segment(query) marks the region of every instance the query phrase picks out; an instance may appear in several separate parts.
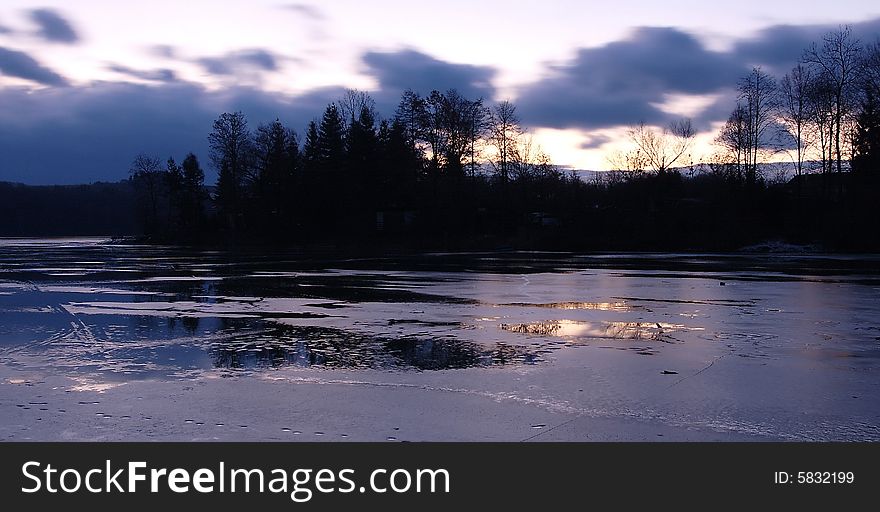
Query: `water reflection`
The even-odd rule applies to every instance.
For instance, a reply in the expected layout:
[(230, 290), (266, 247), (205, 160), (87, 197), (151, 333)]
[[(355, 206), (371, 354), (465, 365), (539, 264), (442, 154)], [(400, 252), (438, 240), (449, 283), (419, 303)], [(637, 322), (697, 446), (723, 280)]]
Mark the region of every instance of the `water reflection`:
[(55, 332), (28, 343), (15, 345), (4, 351), (24, 365), (49, 366), (69, 372), (83, 374), (108, 374), (126, 378), (181, 377), (191, 372), (212, 369), (249, 370), (281, 367), (285, 366), (420, 371), (531, 364), (540, 363), (539, 346), (526, 347), (500, 343), (480, 343), (449, 337), (387, 336), (326, 327), (286, 325), (275, 321), (254, 318), (222, 317), (159, 316), (131, 314), (78, 315), (79, 320), (60, 325)]
[[(599, 339), (675, 342), (679, 333), (707, 328), (701, 338), (722, 342), (745, 357), (777, 351), (778, 339), (760, 343), (736, 336), (738, 332), (797, 331), (799, 339), (828, 343), (790, 311), (815, 309), (801, 291), (781, 298), (779, 285), (759, 286), (750, 281), (755, 275), (781, 284), (796, 277), (813, 286), (815, 280), (799, 268), (838, 269), (839, 281), (863, 282), (877, 277), (876, 260), (811, 259), (783, 264), (734, 256), (584, 256), (538, 253), (429, 255), (343, 260), (313, 259), (282, 251), (224, 252), (165, 247), (139, 247), (72, 241), (61, 244), (0, 241), (0, 357), (81, 370), (150, 375), (214, 368), (247, 369), (285, 366), (425, 370), (533, 364), (550, 352)], [(876, 332), (850, 329), (843, 322), (832, 339), (854, 344), (857, 352), (876, 345)], [(871, 323), (875, 301), (857, 299), (862, 292), (873, 300), (875, 293), (849, 289), (840, 304), (848, 313), (856, 303), (869, 309), (864, 316)], [(638, 343), (662, 351), (661, 343)], [(626, 348), (636, 344), (607, 343)], [(667, 322), (675, 318), (690, 325)]]
[(537, 307), (544, 308), (570, 310), (589, 310), (604, 311), (627, 312), (631, 311), (635, 308), (622, 301), (615, 302), (564, 302), (542, 303), (535, 304), (533, 303), (515, 303), (503, 304), (502, 306)]
[(208, 349), (215, 366), (222, 368), (241, 368), (293, 366), (319, 366), (331, 368), (440, 370), (520, 364), (532, 364), (540, 360), (538, 355), (524, 348), (498, 343), (488, 346), (452, 339), (387, 338), (366, 336), (361, 334), (329, 328), (279, 326), (259, 333), (249, 333), (212, 343)]
[(557, 320), (512, 324), (500, 324), (499, 329), (506, 331), (523, 334), (581, 339), (597, 338), (604, 339), (653, 340), (667, 341), (667, 336), (672, 333), (685, 330), (703, 330), (698, 327), (689, 327), (679, 324), (674, 324), (662, 322), (623, 322), (615, 321), (587, 322), (568, 320)]

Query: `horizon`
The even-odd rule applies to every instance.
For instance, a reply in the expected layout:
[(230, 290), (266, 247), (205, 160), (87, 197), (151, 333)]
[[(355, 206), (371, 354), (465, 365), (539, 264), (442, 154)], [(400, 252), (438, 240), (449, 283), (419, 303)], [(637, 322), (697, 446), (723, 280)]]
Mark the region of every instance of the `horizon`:
[[(761, 175), (766, 180), (773, 181), (782, 176), (786, 181), (796, 176), (796, 164), (788, 161), (771, 161), (767, 162), (758, 162), (758, 172), (764, 172), (776, 170), (777, 174), (771, 175)], [(106, 184), (110, 185), (134, 180), (130, 173), (113, 180), (96, 180), (87, 182), (67, 183), (46, 183), (34, 184), (16, 181), (0, 180), (0, 183), (12, 185), (20, 185), (28, 187), (74, 187)], [(575, 169), (558, 166), (563, 173), (571, 173), (585, 183), (590, 183), (598, 176), (610, 175), (614, 171), (609, 169)], [(705, 162), (697, 162), (690, 165), (673, 167), (669, 170), (681, 172), (688, 169), (693, 169), (693, 175), (685, 175), (685, 179), (700, 175), (710, 163)], [(813, 174), (817, 175), (822, 174), (821, 160), (809, 160), (803, 162), (805, 168), (801, 171), (805, 175)], [(211, 182), (204, 185), (207, 190), (216, 190), (216, 183)], [(483, 168), (480, 172), (488, 176), (491, 172)], [(211, 166), (206, 160), (206, 166)]]

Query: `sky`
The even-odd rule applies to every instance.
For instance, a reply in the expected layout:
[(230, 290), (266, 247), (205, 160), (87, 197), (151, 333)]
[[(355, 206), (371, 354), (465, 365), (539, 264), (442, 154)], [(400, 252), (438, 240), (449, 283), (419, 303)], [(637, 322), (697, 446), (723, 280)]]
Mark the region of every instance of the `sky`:
[(208, 169), (207, 136), (214, 118), (224, 111), (243, 110), (252, 126), (278, 118), (302, 134), (307, 123), (350, 87), (367, 91), (376, 99), (380, 114), (390, 118), (402, 91), (411, 88), (424, 94), (454, 87), (467, 96), (488, 101), (513, 100), (523, 125), (555, 163), (578, 169), (607, 169), (609, 155), (622, 148), (627, 127), (639, 123), (660, 126), (685, 115), (699, 131), (692, 160), (708, 157), (716, 132), (734, 106), (736, 80), (757, 65), (779, 77), (796, 64), (804, 49), (827, 32), (847, 23), (864, 42), (880, 38), (880, 5), (875, 1), (806, 2), (741, 0), (733, 4), (678, 0), (659, 2), (620, 0), (609, 2), (563, 0), (406, 2), (347, 0), (301, 3), (280, 0), (119, 2), (107, 0), (45, 1), (4, 0), (0, 6), (0, 180), (37, 184), (70, 184), (125, 179), (133, 157), (140, 152), (180, 160), (192, 150)]

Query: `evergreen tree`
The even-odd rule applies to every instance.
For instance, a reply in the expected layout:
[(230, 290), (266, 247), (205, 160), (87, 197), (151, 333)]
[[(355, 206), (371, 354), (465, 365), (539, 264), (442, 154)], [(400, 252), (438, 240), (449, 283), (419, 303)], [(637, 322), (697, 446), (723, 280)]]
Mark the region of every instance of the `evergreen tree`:
[(862, 104), (857, 118), (853, 146), (852, 171), (866, 173), (880, 173), (880, 108), (872, 90), (868, 89), (865, 92), (865, 99)]
[(325, 110), (319, 127), (318, 136), (318, 148), (319, 168), (323, 171), (337, 172), (341, 170), (344, 162), (345, 154), (345, 126), (342, 118), (336, 105), (332, 103)]
[(303, 145), (302, 158), (302, 163), (305, 170), (310, 171), (316, 170), (320, 159), (319, 141), (320, 139), (317, 122), (314, 119), (310, 121), (306, 131), (306, 137)]
[(204, 172), (201, 168), (197, 158), (193, 153), (188, 153), (185, 158), (180, 168), (181, 177), (180, 224), (183, 232), (191, 235), (197, 233), (204, 225), (204, 201), (205, 197), (204, 182)]
[(293, 192), (294, 170), (294, 162), (298, 153), (298, 146), (294, 132), (283, 126), (279, 119), (265, 125), (261, 125), (257, 128), (254, 141), (257, 172), (254, 182), (253, 199), (254, 209), (258, 216), (257, 221), (262, 229), (272, 232), (280, 228), (281, 221), (290, 217), (287, 206)]
[(369, 172), (368, 167), (373, 164), (376, 156), (377, 146), (377, 142), (375, 120), (373, 113), (370, 109), (363, 107), (358, 116), (350, 124), (346, 141), (347, 156), (349, 164), (348, 168), (353, 171)]
[(177, 164), (173, 157), (169, 157), (166, 163), (165, 179), (168, 203), (169, 207), (167, 212), (166, 227), (167, 234), (172, 234), (175, 236), (181, 229), (183, 190), (183, 175), (181, 167)]
[(236, 229), (243, 214), (244, 191), (247, 178), (250, 171), (251, 144), (251, 136), (245, 116), (240, 112), (221, 114), (213, 124), (213, 129), (208, 138), (211, 151), (211, 159), (219, 172), (217, 186), (217, 200), (218, 206), (229, 227)]

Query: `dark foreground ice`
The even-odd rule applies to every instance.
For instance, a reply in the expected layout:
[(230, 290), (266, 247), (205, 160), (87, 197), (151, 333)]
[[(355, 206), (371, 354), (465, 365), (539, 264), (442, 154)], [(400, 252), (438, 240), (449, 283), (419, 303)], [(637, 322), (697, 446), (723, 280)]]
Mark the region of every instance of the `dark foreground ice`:
[(0, 439), (15, 440), (501, 440), (880, 440), (880, 258), (875, 256), (630, 254), (580, 255), (554, 253), (443, 254), (367, 259), (319, 259), (272, 251), (228, 252), (117, 245), (94, 239), (16, 240), (0, 240)]

